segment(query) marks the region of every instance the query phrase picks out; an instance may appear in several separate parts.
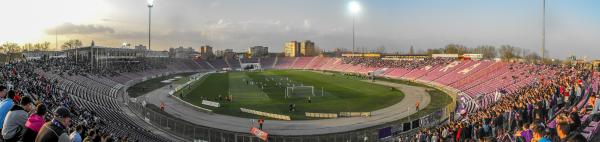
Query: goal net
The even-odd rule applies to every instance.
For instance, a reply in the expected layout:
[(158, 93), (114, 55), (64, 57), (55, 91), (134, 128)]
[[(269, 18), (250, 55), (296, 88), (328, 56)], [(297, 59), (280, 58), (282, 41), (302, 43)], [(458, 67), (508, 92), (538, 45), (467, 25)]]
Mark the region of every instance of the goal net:
[(295, 86), (293, 87), (286, 87), (285, 93), (285, 97), (287, 98), (294, 97), (300, 97), (311, 96), (315, 96), (314, 87), (312, 86)]

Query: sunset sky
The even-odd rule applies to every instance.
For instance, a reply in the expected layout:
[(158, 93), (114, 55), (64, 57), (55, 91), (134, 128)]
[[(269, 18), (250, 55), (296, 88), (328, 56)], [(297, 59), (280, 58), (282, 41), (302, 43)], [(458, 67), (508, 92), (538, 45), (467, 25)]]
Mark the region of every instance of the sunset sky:
[[(273, 52), (281, 52), (284, 41), (295, 40), (314, 40), (318, 47), (328, 50), (336, 48), (352, 48), (352, 16), (348, 10), (349, 0), (156, 0), (152, 13), (153, 50), (163, 50), (171, 47), (186, 46), (197, 47), (208, 44), (218, 49), (230, 48), (240, 52), (254, 45), (268, 46)], [(411, 44), (415, 49), (440, 48), (449, 43), (461, 44), (471, 47), (479, 45), (492, 45), (497, 46), (508, 44), (538, 52), (541, 45), (542, 0), (358, 0), (363, 9), (356, 17), (356, 46), (371, 49), (384, 45), (389, 52), (407, 52)], [(147, 44), (148, 9), (145, 0), (0, 0), (0, 42), (14, 42), (21, 43), (48, 41), (55, 45), (55, 30), (58, 35), (59, 45), (70, 39), (81, 39), (86, 46), (94, 39), (97, 45), (117, 47), (124, 42), (135, 44)], [(547, 0), (547, 49), (551, 57), (562, 59), (570, 54), (598, 59), (600, 51), (600, 0)]]

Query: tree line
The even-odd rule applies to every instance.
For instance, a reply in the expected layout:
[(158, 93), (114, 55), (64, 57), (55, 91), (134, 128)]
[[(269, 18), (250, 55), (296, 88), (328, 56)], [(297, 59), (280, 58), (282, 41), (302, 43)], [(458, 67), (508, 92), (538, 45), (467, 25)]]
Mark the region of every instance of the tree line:
[(530, 50), (517, 47), (509, 45), (501, 45), (498, 49), (494, 46), (488, 45), (483, 45), (472, 48), (463, 45), (457, 44), (449, 44), (442, 48), (432, 49), (428, 49), (425, 54), (431, 55), (432, 54), (482, 54), (484, 59), (490, 59), (499, 58), (505, 60), (522, 59), (526, 61), (536, 61), (542, 58), (535, 52), (531, 52)]
[[(15, 53), (31, 51), (48, 51), (50, 47), (51, 42), (43, 41), (45, 42), (37, 43), (27, 43), (20, 45), (17, 43), (11, 42), (7, 42), (0, 44), (0, 52), (11, 53)], [(65, 42), (61, 45), (61, 49), (69, 49), (78, 48), (82, 46), (82, 42), (80, 40), (76, 39), (72, 39)]]

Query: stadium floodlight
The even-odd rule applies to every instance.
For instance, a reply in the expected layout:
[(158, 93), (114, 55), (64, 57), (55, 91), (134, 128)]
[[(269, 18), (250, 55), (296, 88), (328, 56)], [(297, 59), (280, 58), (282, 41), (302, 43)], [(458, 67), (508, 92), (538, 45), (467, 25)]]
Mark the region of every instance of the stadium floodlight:
[(348, 7), (351, 13), (354, 15), (358, 14), (362, 9), (360, 5), (357, 1), (353, 1), (349, 3)]
[(151, 50), (151, 10), (154, 5), (154, 0), (148, 0), (147, 3), (147, 5), (149, 9), (149, 14), (148, 25), (149, 23), (148, 30), (148, 50)]
[(352, 21), (353, 25), (352, 36), (353, 40), (352, 41), (352, 54), (354, 54), (355, 50), (355, 18), (356, 16), (362, 9), (360, 5), (357, 1), (353, 1), (349, 3), (348, 7), (352, 15)]

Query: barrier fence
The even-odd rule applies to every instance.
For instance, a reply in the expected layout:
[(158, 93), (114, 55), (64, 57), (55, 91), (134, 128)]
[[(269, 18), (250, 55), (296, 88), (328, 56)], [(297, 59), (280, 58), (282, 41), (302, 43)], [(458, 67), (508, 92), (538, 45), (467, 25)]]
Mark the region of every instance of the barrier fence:
[[(373, 127), (340, 133), (318, 135), (300, 136), (287, 136), (269, 135), (269, 141), (274, 142), (303, 142), (324, 141), (331, 142), (362, 141), (386, 141), (390, 141), (398, 137), (408, 137), (412, 138), (419, 128), (423, 128), (427, 127), (436, 126), (447, 118), (446, 113), (448, 108), (444, 108), (428, 115), (415, 119), (401, 120)], [(190, 123), (186, 121), (167, 115), (143, 106), (140, 102), (131, 102), (128, 105), (131, 110), (147, 122), (182, 138), (184, 138), (190, 141), (209, 141), (238, 142), (254, 142), (263, 141), (247, 132), (236, 132), (207, 127)], [(378, 139), (378, 130), (387, 127), (391, 127), (393, 136), (385, 139)], [(250, 125), (248, 129), (250, 131)]]

